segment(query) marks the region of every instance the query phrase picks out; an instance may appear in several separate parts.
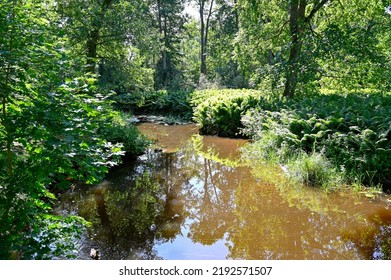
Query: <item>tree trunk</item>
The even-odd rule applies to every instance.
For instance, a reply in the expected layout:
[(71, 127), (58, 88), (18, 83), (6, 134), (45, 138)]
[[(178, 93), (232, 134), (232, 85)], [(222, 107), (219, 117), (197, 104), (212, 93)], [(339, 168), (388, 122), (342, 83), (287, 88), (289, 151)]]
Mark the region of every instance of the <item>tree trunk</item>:
[(290, 51), (290, 52), (287, 69), (286, 70), (286, 78), (284, 91), (283, 95), (290, 98), (293, 97), (296, 89), (299, 69), (299, 59), (302, 43), (299, 39), (292, 41), (292, 45)]
[(214, 0), (211, 0), (210, 3), (207, 16), (206, 22), (205, 23), (204, 12), (206, 0), (201, 0), (199, 4), (200, 4), (200, 8), (199, 13), (200, 11), (201, 31), (201, 74), (207, 75), (207, 66), (206, 62), (207, 56), (207, 47), (208, 39), (209, 27), (210, 19), (212, 12), (213, 8)]
[(162, 10), (162, 4), (160, 0), (158, 0), (157, 3), (158, 16), (159, 32), (162, 37), (161, 38), (162, 45), (161, 56), (161, 61), (160, 59), (161, 65), (161, 84), (164, 88), (167, 85), (168, 75), (167, 48), (167, 28), (166, 15), (163, 15)]
[(307, 0), (290, 0), (290, 33), (291, 37), (289, 58), (288, 59), (286, 71), (286, 79), (284, 91), (283, 95), (290, 98), (294, 96), (298, 80), (300, 68), (300, 58), (302, 47), (303, 41), (303, 37), (306, 26), (319, 10), (329, 2), (332, 2), (332, 0), (321, 0), (315, 1), (314, 6), (306, 18), (306, 12)]
[(200, 6), (199, 10), (200, 16), (201, 30), (200, 28), (201, 42), (201, 51), (200, 55), (201, 63), (200, 72), (205, 75), (206, 73), (206, 54), (205, 33), (205, 29), (204, 12), (205, 0), (201, 0), (200, 2)]
[(239, 18), (238, 7), (237, 0), (234, 0), (234, 9), (233, 13), (234, 11), (235, 20), (235, 24), (236, 32), (240, 31), (239, 30)]
[(299, 69), (299, 59), (301, 51), (302, 45), (302, 36), (304, 32), (306, 19), (305, 16), (306, 0), (292, 0), (290, 6), (290, 33), (291, 37), (290, 50), (287, 66), (286, 73), (286, 79), (284, 91), (283, 95), (290, 98), (293, 97), (296, 89)]
[(96, 72), (96, 66), (97, 52), (97, 48), (99, 37), (99, 30), (93, 30), (89, 39), (86, 44), (86, 51), (87, 61), (86, 70), (88, 73), (92, 73), (95, 74)]
[(113, 0), (104, 0), (101, 5), (101, 10), (99, 13), (97, 22), (94, 25), (92, 30), (90, 34), (90, 38), (87, 40), (86, 47), (86, 57), (87, 55), (86, 64), (87, 62), (86, 69), (87, 73), (91, 73), (96, 74), (97, 52), (97, 47), (99, 42), (100, 36), (100, 31), (103, 25), (104, 18), (110, 6), (113, 2)]

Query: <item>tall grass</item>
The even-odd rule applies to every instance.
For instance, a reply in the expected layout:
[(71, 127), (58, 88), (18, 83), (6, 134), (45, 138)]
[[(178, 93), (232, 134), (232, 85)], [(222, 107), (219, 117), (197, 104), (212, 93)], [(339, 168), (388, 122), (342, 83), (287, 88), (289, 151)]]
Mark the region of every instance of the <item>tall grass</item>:
[(323, 153), (319, 153), (315, 152), (308, 154), (302, 151), (297, 157), (291, 159), (287, 165), (288, 172), (288, 176), (294, 181), (308, 186), (315, 187), (320, 187), (326, 190), (330, 190), (337, 189), (341, 188), (344, 184), (344, 175), (342, 171), (337, 170), (337, 168), (327, 159)]

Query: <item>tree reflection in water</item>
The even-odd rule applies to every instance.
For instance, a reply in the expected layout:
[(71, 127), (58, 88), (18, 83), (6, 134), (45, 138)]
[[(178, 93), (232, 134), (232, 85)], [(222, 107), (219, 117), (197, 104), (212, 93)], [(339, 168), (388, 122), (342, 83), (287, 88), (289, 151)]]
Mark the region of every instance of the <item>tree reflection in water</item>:
[[(249, 165), (241, 160), (239, 149), (246, 141), (194, 135), (190, 140), (170, 143), (167, 135), (174, 132), (172, 127), (167, 128), (158, 126), (160, 135), (165, 135), (164, 148), (166, 152), (150, 149), (134, 163), (126, 164), (112, 171), (104, 182), (94, 188), (77, 191), (64, 196), (59, 207), (82, 216), (92, 223), (88, 237), (82, 242), (80, 258), (84, 258), (92, 247), (101, 250), (103, 259), (143, 259), (180, 258), (185, 255), (162, 253), (162, 245), (176, 247), (183, 252), (190, 251), (193, 259), (200, 258), (205, 247), (214, 248), (224, 242), (227, 251), (214, 250), (211, 257), (221, 259), (368, 259), (376, 258), (390, 259), (391, 243), (391, 218), (390, 203), (380, 197), (371, 200), (352, 194), (328, 194), (314, 189), (291, 185), (271, 169), (264, 172), (259, 172), (263, 167)], [(274, 180), (264, 179), (274, 175)], [(191, 136), (190, 129), (186, 135)]]

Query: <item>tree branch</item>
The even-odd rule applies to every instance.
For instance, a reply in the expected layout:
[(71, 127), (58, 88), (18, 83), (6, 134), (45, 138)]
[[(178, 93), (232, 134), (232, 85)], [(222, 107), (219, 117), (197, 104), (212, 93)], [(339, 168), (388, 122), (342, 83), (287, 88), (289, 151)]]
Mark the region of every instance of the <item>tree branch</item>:
[(317, 5), (312, 9), (310, 13), (305, 19), (305, 23), (308, 23), (321, 8), (330, 1), (331, 2), (333, 1), (331, 0), (323, 0), (319, 2), (318, 5)]

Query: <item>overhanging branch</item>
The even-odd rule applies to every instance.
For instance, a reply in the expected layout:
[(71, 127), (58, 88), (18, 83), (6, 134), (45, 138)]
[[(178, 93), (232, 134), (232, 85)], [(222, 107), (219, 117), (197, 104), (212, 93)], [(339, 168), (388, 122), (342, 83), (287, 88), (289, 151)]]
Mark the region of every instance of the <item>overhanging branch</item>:
[(305, 23), (308, 23), (322, 7), (330, 1), (331, 2), (333, 1), (331, 0), (323, 0), (321, 1), (316, 5), (314, 7), (311, 11), (309, 15), (305, 18)]

